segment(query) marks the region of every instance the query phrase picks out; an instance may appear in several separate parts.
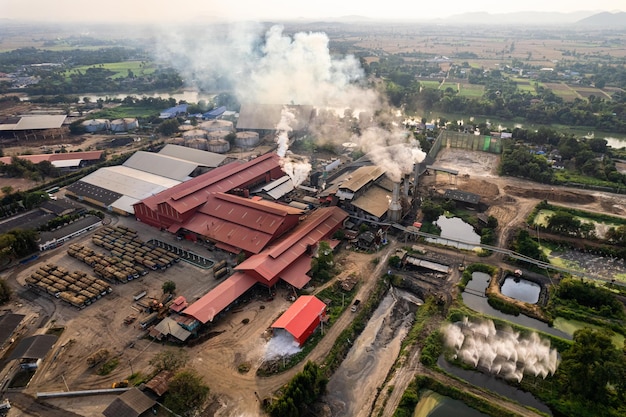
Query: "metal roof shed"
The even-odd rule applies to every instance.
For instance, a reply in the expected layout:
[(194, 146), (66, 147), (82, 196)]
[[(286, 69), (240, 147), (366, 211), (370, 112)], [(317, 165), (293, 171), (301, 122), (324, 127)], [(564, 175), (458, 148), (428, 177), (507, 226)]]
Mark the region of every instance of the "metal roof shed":
[(48, 353), (58, 338), (54, 335), (46, 334), (41, 335), (36, 335), (23, 339), (13, 351), (9, 357), (9, 360), (20, 359), (43, 359)]
[(156, 404), (156, 401), (150, 398), (137, 388), (133, 388), (118, 396), (103, 412), (104, 417), (138, 417)]
[(196, 163), (185, 160), (179, 158), (161, 154), (142, 151), (137, 151), (122, 165), (134, 169), (179, 181), (184, 181), (188, 179), (190, 175), (198, 166)]
[(288, 310), (284, 313), (279, 318), (271, 327), (275, 329), (283, 329), (290, 333), (301, 347), (318, 326), (326, 314), (326, 305), (320, 300), (314, 296), (300, 296)]
[(159, 153), (159, 154), (173, 157), (188, 161), (193, 162), (200, 166), (204, 166), (212, 168), (218, 167), (226, 158), (226, 156), (219, 154), (202, 150), (171, 144), (167, 144)]

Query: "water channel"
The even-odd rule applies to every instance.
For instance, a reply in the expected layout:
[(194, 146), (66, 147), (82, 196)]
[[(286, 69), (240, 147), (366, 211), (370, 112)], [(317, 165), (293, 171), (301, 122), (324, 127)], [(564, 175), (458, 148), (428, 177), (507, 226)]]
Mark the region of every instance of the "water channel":
[(378, 389), (383, 383), (400, 351), (402, 341), (406, 335), (414, 319), (416, 310), (423, 302), (412, 294), (402, 290), (391, 288), (374, 312), (363, 332), (358, 336), (348, 354), (337, 370), (331, 377), (328, 383), (327, 392), (322, 401), (329, 406), (332, 416), (366, 417), (370, 415), (370, 411), (378, 393)]

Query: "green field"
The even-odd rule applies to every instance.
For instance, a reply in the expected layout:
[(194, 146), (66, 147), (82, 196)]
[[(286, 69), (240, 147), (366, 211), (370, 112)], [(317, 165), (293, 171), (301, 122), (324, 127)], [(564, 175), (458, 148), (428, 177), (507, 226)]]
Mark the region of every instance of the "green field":
[(130, 118), (138, 117), (139, 118), (146, 118), (158, 115), (160, 111), (153, 108), (137, 105), (129, 106), (121, 105), (116, 107), (102, 110), (92, 114), (90, 118), (105, 118), (109, 119)]
[(148, 75), (154, 73), (155, 69), (154, 64), (148, 62), (136, 61), (125, 61), (121, 62), (109, 63), (94, 65), (79, 66), (67, 71), (64, 75), (68, 78), (71, 73), (78, 71), (84, 72), (89, 68), (99, 67), (107, 69), (114, 72), (116, 74), (111, 77), (115, 79), (120, 78), (124, 78), (128, 76), (128, 70), (132, 71), (137, 76)]
[(459, 83), (459, 96), (462, 96), (470, 98), (479, 98), (483, 96), (484, 92), (484, 86), (479, 84)]
[(439, 81), (429, 80), (420, 80), (419, 82), (421, 87), (433, 89), (438, 89), (440, 84), (440, 82)]

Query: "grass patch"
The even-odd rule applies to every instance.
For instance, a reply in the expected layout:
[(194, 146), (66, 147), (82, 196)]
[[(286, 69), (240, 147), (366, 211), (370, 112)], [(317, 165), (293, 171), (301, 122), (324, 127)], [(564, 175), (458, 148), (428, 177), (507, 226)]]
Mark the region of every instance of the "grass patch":
[(150, 75), (155, 72), (156, 68), (154, 65), (148, 62), (136, 61), (121, 61), (123, 62), (105, 63), (94, 65), (89, 65), (79, 66), (65, 72), (64, 76), (67, 78), (73, 73), (77, 71), (84, 73), (90, 68), (104, 68), (114, 72), (115, 74), (111, 76), (112, 79), (127, 78), (129, 69), (136, 76)]
[(438, 89), (440, 84), (440, 82), (439, 81), (431, 80), (419, 80), (420, 86), (424, 87), (422, 88)]
[(124, 105), (121, 105), (114, 108), (105, 109), (92, 114), (91, 118), (119, 119), (120, 118), (135, 118), (133, 117), (146, 118), (156, 116), (159, 114), (159, 110), (154, 109), (153, 107), (137, 105), (128, 106)]
[(112, 358), (100, 366), (96, 372), (98, 375), (103, 376), (110, 374), (119, 364), (119, 359), (117, 358)]
[(481, 98), (484, 93), (484, 85), (469, 84), (463, 83), (459, 85), (459, 96), (471, 98)]

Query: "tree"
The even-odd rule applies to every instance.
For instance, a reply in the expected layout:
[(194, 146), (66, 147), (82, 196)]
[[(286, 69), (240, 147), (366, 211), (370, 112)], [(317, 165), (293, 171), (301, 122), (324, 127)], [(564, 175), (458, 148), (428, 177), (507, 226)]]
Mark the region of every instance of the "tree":
[(548, 217), (547, 222), (547, 229), (554, 232), (566, 235), (579, 235), (581, 228), (581, 222), (575, 216), (568, 212), (562, 211), (558, 211)]
[(185, 366), (188, 360), (187, 354), (184, 350), (180, 349), (172, 349), (163, 351), (156, 354), (149, 362), (156, 370), (158, 372), (165, 370), (170, 371), (175, 371)]
[(180, 125), (177, 119), (173, 118), (174, 119), (170, 119), (163, 121), (158, 127), (158, 132), (165, 136), (170, 136), (174, 134), (178, 131), (179, 125)]
[(179, 372), (170, 380), (168, 392), (164, 401), (164, 405), (176, 413), (182, 416), (195, 416), (205, 402), (209, 394), (209, 387), (203, 381), (201, 377), (193, 370), (184, 370)]
[(162, 286), (163, 293), (167, 293), (171, 294), (175, 293), (176, 288), (176, 284), (173, 281), (169, 280), (167, 281), (165, 281)]
[(575, 399), (581, 399), (585, 402), (590, 402), (603, 405), (609, 398), (610, 392), (609, 383), (613, 386), (621, 399), (624, 395), (626, 386), (624, 378), (626, 371), (626, 356), (613, 346), (610, 334), (603, 330), (593, 330), (589, 328), (584, 328), (574, 333), (574, 343), (568, 350), (563, 353), (559, 371), (562, 389)]
[(0, 279), (0, 304), (3, 304), (7, 302), (10, 298), (12, 293), (11, 289), (8, 284), (4, 279)]
[(317, 255), (312, 259), (311, 266), (311, 273), (314, 279), (325, 282), (332, 276), (334, 266), (334, 257), (332, 249), (327, 241), (321, 241), (318, 246)]

